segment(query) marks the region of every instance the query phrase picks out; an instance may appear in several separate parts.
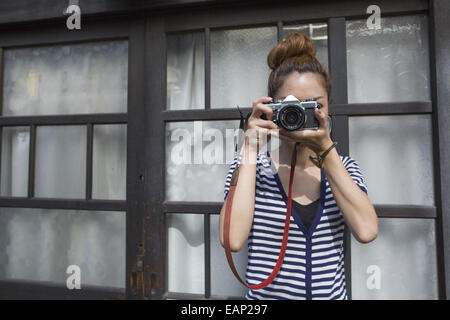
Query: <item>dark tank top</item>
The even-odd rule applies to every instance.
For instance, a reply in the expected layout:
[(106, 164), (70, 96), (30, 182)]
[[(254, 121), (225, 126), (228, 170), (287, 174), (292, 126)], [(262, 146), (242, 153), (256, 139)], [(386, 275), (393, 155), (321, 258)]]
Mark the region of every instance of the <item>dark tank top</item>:
[(297, 214), (300, 219), (307, 230), (309, 230), (315, 217), (318, 208), (319, 200), (321, 199), (317, 199), (317, 200), (306, 205), (302, 205), (294, 200), (292, 200), (292, 204), (296, 214)]

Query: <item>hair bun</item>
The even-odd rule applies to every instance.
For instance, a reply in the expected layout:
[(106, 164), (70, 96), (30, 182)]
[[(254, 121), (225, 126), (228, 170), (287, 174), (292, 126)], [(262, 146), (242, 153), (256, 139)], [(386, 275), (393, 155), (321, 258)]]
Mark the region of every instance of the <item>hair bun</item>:
[(277, 69), (281, 65), (286, 62), (290, 61), (295, 60), (299, 63), (309, 60), (316, 59), (315, 53), (315, 49), (313, 45), (313, 40), (308, 36), (298, 32), (295, 32), (290, 34), (282, 41), (277, 44), (270, 52), (267, 58), (267, 62), (269, 67), (272, 71)]

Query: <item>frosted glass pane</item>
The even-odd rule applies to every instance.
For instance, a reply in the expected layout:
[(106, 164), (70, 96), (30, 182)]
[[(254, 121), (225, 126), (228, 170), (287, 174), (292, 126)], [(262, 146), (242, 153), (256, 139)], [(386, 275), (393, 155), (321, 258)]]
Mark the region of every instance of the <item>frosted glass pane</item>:
[(63, 210), (32, 209), (12, 208), (0, 208), (0, 279), (20, 279), (36, 281), (48, 281), (60, 284), (65, 286), (67, 278), (71, 275), (66, 273), (68, 266), (75, 265), (80, 268), (80, 276), (81, 290), (86, 285), (92, 285), (125, 288), (125, 212), (110, 212)]
[(430, 100), (429, 58), (428, 47), (428, 22), (426, 15), (408, 16), (381, 18), (381, 30), (368, 30), (365, 20), (347, 21), (347, 63), (348, 85), (348, 102), (391, 102), (395, 101)]
[(99, 199), (113, 199), (122, 200), (126, 199), (126, 176), (127, 132), (127, 125), (95, 125), (93, 135), (93, 176), (92, 197)]
[(166, 199), (174, 201), (223, 201), (225, 178), (230, 165), (234, 157), (235, 140), (234, 135), (239, 126), (239, 121), (215, 121), (173, 122), (166, 124)]
[(169, 35), (167, 38), (167, 109), (171, 110), (182, 109), (200, 109), (204, 107), (205, 88), (204, 49), (204, 33), (183, 33), (185, 34)]
[(167, 233), (168, 263), (168, 292), (175, 292), (204, 294), (205, 283), (204, 282), (204, 234), (203, 215), (197, 214), (166, 214)]
[(326, 67), (328, 67), (328, 38), (327, 23), (312, 23), (314, 24), (291, 25), (287, 25), (283, 26), (283, 38), (285, 38), (290, 34), (295, 32), (299, 32), (307, 35), (314, 41), (314, 45), (316, 49), (316, 53), (317, 57), (322, 63)]
[(409, 219), (379, 218), (379, 234), (375, 241), (368, 244), (361, 244), (352, 237), (351, 247), (352, 261), (352, 299), (438, 299), (436, 250), (435, 241), (435, 222), (431, 219)]
[(35, 193), (36, 197), (77, 198), (85, 198), (86, 154), (86, 126), (41, 126), (37, 128), (36, 141)]
[(114, 41), (112, 42), (99, 42), (41, 47), (10, 49), (4, 51), (4, 92), (3, 111), (4, 115), (72, 114), (76, 113), (127, 112), (128, 54), (128, 41)]
[(1, 166), (1, 196), (27, 196), (28, 188), (28, 177), (29, 155), (29, 144), (30, 136), (28, 127), (2, 127)]
[[(210, 219), (211, 223), (211, 272), (211, 291), (213, 295), (223, 296), (244, 297), (248, 289), (245, 287), (236, 279), (229, 266), (226, 258), (224, 249), (220, 243), (219, 232), (219, 215), (211, 215)], [(233, 253), (233, 261), (242, 279), (245, 279), (245, 272), (247, 264), (248, 248), (245, 246), (239, 253)]]
[(373, 203), (384, 204), (399, 204), (434, 205), (433, 162), (431, 120), (430, 115), (406, 115), (404, 116), (383, 116), (349, 117), (349, 146), (350, 154), (359, 164), (368, 186), (369, 195)]
[(274, 27), (266, 27), (262, 28), (243, 29), (235, 30), (213, 31), (211, 33), (211, 108), (235, 108), (237, 104), (241, 107), (251, 107), (254, 99), (267, 94), (267, 81), (269, 74), (269, 69), (267, 65), (267, 56), (271, 49), (277, 43), (277, 29)]

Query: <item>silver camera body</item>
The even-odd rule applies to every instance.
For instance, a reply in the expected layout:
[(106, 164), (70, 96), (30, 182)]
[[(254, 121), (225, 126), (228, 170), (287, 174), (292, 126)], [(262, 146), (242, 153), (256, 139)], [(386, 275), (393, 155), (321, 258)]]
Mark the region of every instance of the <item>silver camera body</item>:
[(264, 103), (272, 108), (273, 112), (273, 122), (278, 126), (288, 131), (303, 130), (317, 130), (319, 126), (318, 121), (315, 116), (315, 109), (317, 108), (321, 109), (322, 105), (316, 102), (313, 98), (310, 98), (305, 101), (292, 100), (294, 101), (283, 101), (279, 100), (274, 102)]

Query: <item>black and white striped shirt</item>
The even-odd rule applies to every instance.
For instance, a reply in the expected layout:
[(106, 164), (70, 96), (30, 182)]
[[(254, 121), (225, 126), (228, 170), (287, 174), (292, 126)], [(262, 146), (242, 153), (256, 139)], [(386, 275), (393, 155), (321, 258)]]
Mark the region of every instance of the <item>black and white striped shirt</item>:
[[(278, 274), (270, 285), (262, 289), (256, 290), (249, 290), (245, 297), (247, 299), (347, 299), (345, 283), (344, 255), (343, 244), (344, 219), (335, 201), (323, 169), (321, 169), (320, 199), (317, 212), (309, 231), (304, 225), (293, 209), (292, 209), (286, 254), (281, 268)], [(248, 241), (248, 262), (246, 270), (246, 282), (252, 285), (260, 283), (268, 277), (275, 266), (280, 250), (284, 230), (287, 202), (287, 196), (271, 158), (269, 152), (262, 152), (257, 156), (256, 173), (255, 204), (254, 218)], [(357, 185), (367, 194), (367, 188), (358, 165), (351, 157), (341, 157), (342, 162)], [(242, 157), (235, 157), (231, 165), (226, 178), (224, 200), (227, 196), (232, 173)]]

